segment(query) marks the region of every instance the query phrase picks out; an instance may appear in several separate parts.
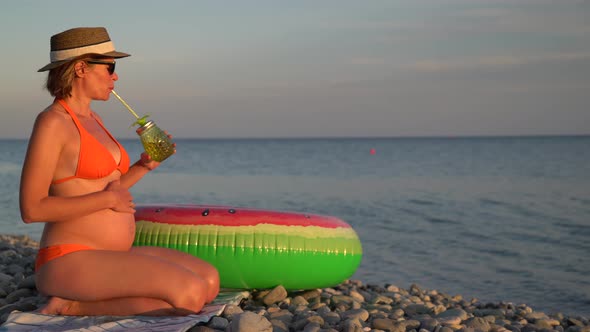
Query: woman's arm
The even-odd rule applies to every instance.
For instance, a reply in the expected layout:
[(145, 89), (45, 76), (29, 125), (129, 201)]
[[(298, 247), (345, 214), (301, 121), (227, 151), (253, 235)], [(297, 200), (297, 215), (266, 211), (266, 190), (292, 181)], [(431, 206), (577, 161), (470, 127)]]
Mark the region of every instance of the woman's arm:
[(21, 217), (25, 223), (38, 222), (56, 222), (66, 220), (85, 215), (104, 209), (112, 209), (116, 211), (134, 213), (130, 203), (132, 197), (128, 190), (119, 184), (118, 181), (111, 183), (102, 191), (74, 197), (49, 196), (49, 190), (58, 162), (62, 150), (68, 137), (65, 122), (61, 115), (46, 111), (39, 114), (34, 124), (22, 170), (19, 196)]
[(121, 175), (121, 182), (122, 186), (128, 189), (134, 185), (144, 176), (149, 172), (153, 170), (158, 167), (160, 163), (152, 160), (146, 152), (143, 152), (139, 160), (132, 165), (129, 169), (127, 173)]

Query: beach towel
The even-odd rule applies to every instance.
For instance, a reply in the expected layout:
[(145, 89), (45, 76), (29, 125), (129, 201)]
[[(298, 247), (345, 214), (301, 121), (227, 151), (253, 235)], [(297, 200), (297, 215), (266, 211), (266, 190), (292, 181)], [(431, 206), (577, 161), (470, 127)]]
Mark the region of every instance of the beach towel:
[(6, 322), (0, 326), (0, 331), (13, 332), (96, 332), (117, 332), (121, 331), (146, 332), (184, 332), (200, 323), (206, 323), (212, 318), (221, 314), (227, 305), (231, 304), (238, 305), (241, 300), (249, 296), (247, 291), (239, 292), (223, 292), (211, 303), (204, 307), (202, 311), (197, 314), (185, 316), (167, 316), (163, 317), (141, 316), (68, 316), (47, 315), (34, 312), (23, 312), (15, 311), (10, 314)]

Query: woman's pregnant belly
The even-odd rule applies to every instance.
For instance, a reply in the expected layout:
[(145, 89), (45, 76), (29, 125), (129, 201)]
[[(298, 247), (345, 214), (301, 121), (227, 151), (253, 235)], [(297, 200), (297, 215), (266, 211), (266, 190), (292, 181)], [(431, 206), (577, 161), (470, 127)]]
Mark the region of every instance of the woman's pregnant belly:
[[(134, 241), (135, 231), (134, 214), (118, 212), (108, 208), (84, 216), (65, 221), (52, 222), (46, 223), (41, 242), (41, 247), (55, 244), (68, 243), (84, 244), (98, 249), (113, 250), (128, 250)], [(51, 196), (71, 197), (80, 196), (105, 190), (111, 181), (120, 179), (119, 171), (114, 171), (109, 177), (93, 180), (77, 178), (52, 187), (50, 191)]]
[(63, 243), (68, 243), (85, 244), (94, 248), (108, 250), (128, 250), (133, 243), (135, 234), (135, 223), (133, 214), (129, 213), (121, 213), (109, 209), (99, 211), (83, 217), (66, 221), (56, 222), (46, 224), (41, 243), (41, 246), (45, 246)]

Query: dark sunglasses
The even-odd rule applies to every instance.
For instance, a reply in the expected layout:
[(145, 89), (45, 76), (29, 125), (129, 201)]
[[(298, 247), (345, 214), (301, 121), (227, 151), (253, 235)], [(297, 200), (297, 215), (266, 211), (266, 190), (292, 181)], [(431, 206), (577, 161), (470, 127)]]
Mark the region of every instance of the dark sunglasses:
[(92, 60), (88, 60), (85, 62), (92, 64), (101, 64), (108, 65), (108, 67), (107, 69), (109, 74), (112, 75), (113, 75), (115, 71), (116, 63), (115, 61), (110, 61)]

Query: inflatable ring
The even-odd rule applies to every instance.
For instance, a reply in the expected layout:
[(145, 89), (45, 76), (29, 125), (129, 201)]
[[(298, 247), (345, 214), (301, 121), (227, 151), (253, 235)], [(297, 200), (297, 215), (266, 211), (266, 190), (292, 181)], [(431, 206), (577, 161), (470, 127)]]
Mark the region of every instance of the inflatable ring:
[(158, 246), (175, 249), (189, 253), (209, 262), (218, 269), (222, 288), (264, 289), (281, 285), (290, 290), (330, 287), (337, 285), (353, 275), (360, 263), (362, 255), (362, 248), (359, 238), (350, 225), (335, 217), (299, 213), (219, 206), (189, 205), (144, 205), (136, 207), (136, 234), (134, 246)]

